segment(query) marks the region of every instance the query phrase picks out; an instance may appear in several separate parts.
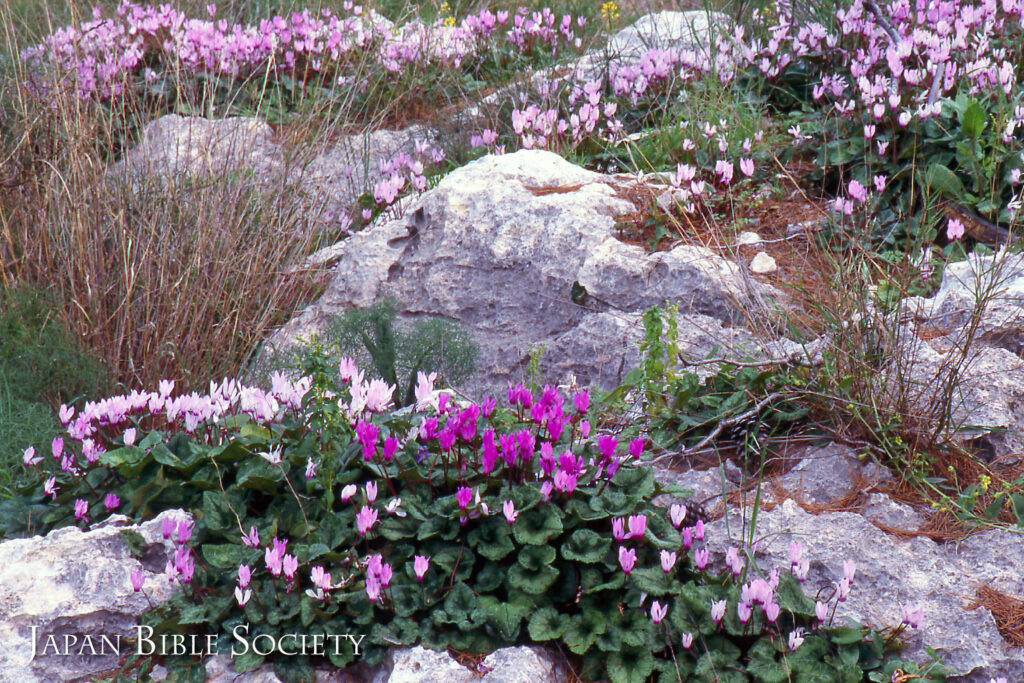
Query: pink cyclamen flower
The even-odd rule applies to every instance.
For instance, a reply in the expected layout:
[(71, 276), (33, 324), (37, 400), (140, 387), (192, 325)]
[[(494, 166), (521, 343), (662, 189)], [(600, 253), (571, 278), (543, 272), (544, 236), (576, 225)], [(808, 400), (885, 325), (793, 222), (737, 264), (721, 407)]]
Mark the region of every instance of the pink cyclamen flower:
[(126, 446), (130, 446), (134, 445), (136, 439), (137, 433), (137, 429), (133, 427), (125, 430), (123, 434), (123, 441)]
[(658, 624), (663, 620), (667, 613), (668, 605), (662, 605), (656, 600), (652, 602), (651, 611), (651, 618), (654, 624)]
[(347, 502), (353, 498), (358, 491), (358, 487), (354, 484), (349, 484), (342, 488), (341, 495), (341, 502)]
[(252, 595), (252, 589), (246, 589), (243, 591), (240, 587), (236, 587), (234, 591), (234, 595), (239, 606), (243, 608), (250, 599)]
[(803, 634), (804, 632), (803, 628), (798, 628), (789, 633), (788, 642), (790, 651), (795, 652), (805, 640)]
[(618, 557), (620, 565), (625, 574), (629, 574), (635, 566), (636, 560), (636, 552), (632, 549), (627, 549), (621, 546), (619, 548)]
[(916, 629), (920, 626), (923, 621), (924, 615), (924, 611), (922, 606), (918, 604), (912, 604), (908, 603), (901, 606), (901, 613), (902, 623)]
[(251, 568), (247, 565), (243, 564), (238, 566), (238, 585), (244, 589), (249, 585), (252, 574)]
[(628, 524), (630, 532), (628, 537), (635, 538), (642, 538), (645, 532), (647, 519), (645, 514), (640, 514), (638, 515), (632, 515), (629, 517)]
[(643, 451), (643, 439), (638, 437), (630, 441), (629, 448), (629, 452), (636, 460), (640, 459), (641, 455)]
[(118, 496), (112, 492), (107, 494), (104, 499), (104, 504), (107, 510), (111, 512), (120, 506), (121, 502)]
[(747, 158), (742, 158), (739, 163), (740, 170), (745, 176), (750, 177), (754, 174), (754, 160)]
[(265, 563), (268, 569), (273, 576), (280, 576), (283, 568), (282, 563), (281, 553), (277, 548), (271, 547), (265, 548)]
[(625, 525), (625, 519), (621, 518), (612, 518), (612, 530), (613, 538), (617, 541), (621, 541), (626, 538)]
[(312, 457), (309, 457), (307, 463), (306, 467), (305, 474), (306, 479), (310, 479), (314, 478), (317, 474), (319, 463), (313, 461)]
[(286, 578), (293, 579), (298, 568), (298, 562), (297, 558), (289, 554), (285, 554), (282, 559), (282, 568)]
[(720, 623), (724, 617), (727, 605), (726, 599), (725, 600), (713, 601), (711, 607), (711, 617), (714, 623)]
[(330, 590), (331, 584), (330, 574), (325, 571), (322, 565), (316, 565), (311, 569), (310, 576), (311, 582), (318, 588), (322, 590)]
[(661, 566), (664, 573), (670, 573), (674, 567), (677, 559), (677, 555), (675, 551), (670, 551), (662, 549), (660, 553)]
[(807, 558), (803, 558), (795, 567), (793, 572), (798, 581), (802, 582), (806, 580), (809, 570), (809, 561)]
[(56, 493), (57, 489), (55, 477), (51, 475), (44, 483), (44, 494), (49, 495), (54, 499), (56, 499)]
[(753, 607), (749, 602), (737, 602), (737, 616), (741, 624), (746, 624), (753, 612)]
[(846, 578), (851, 586), (852, 586), (854, 582), (854, 578), (856, 570), (856, 563), (852, 560), (845, 560), (843, 563), (844, 578)]
[(364, 505), (356, 517), (357, 527), (357, 532), (361, 535), (365, 535), (377, 523), (378, 513), (376, 509), (371, 508), (367, 505)]
[(429, 567), (430, 559), (428, 556), (416, 555), (414, 558), (414, 563), (413, 567), (417, 580), (422, 581)]
[(705, 537), (705, 529), (703, 520), (698, 520), (694, 527), (694, 536), (695, 540), (699, 541), (703, 541)]
[(880, 193), (885, 189), (887, 177), (884, 175), (875, 175), (873, 178), (874, 185), (877, 192)]
[(458, 506), (460, 510), (465, 510), (473, 498), (473, 491), (470, 487), (459, 487), (456, 493), (456, 498)]
[(74, 509), (75, 519), (79, 521), (83, 519), (87, 516), (89, 506), (88, 502), (83, 499), (76, 499), (74, 503)]
[(817, 601), (815, 607), (815, 613), (817, 618), (820, 622), (824, 622), (826, 620), (828, 611), (828, 602)]
[(796, 567), (800, 562), (803, 551), (803, 544), (796, 541), (791, 541), (789, 544), (789, 557), (792, 567)]
[(734, 547), (730, 547), (726, 553), (726, 563), (730, 568), (734, 576), (739, 576), (743, 571), (745, 564), (745, 560), (739, 556), (739, 551)]
[(23, 463), (26, 467), (33, 466), (42, 461), (42, 458), (35, 455), (35, 450), (34, 446), (29, 446), (23, 453)]
[(681, 643), (684, 649), (688, 649), (692, 646), (693, 640), (693, 634), (690, 632), (686, 632), (682, 634)]
[(708, 563), (709, 559), (709, 552), (706, 548), (695, 550), (694, 557), (695, 565), (700, 570), (704, 570)]
[(513, 524), (520, 513), (515, 510), (514, 502), (510, 500), (506, 500), (503, 504), (503, 513), (509, 524)]
[(775, 602), (768, 602), (763, 608), (766, 619), (770, 623), (774, 623), (780, 614), (781, 608), (779, 604)]
[(188, 520), (181, 520), (177, 526), (177, 543), (181, 545), (185, 544), (191, 538), (193, 530), (193, 524)]
[(848, 186), (848, 195), (860, 204), (867, 200), (867, 189), (860, 183), (856, 180), (851, 180)]
[(139, 592), (142, 588), (144, 584), (145, 578), (144, 572), (141, 570), (132, 570), (130, 573), (130, 580), (134, 592)]
[(954, 218), (949, 220), (947, 228), (947, 238), (951, 241), (957, 241), (963, 238), (965, 231), (965, 225), (959, 220)]
[(242, 536), (242, 542), (248, 547), (254, 548), (260, 546), (260, 536), (255, 526), (251, 526), (249, 533)]
[(375, 502), (378, 492), (378, 488), (376, 482), (370, 481), (365, 486), (365, 491), (366, 497), (368, 502), (371, 503)]
[(684, 527), (681, 532), (682, 538), (683, 548), (687, 550), (691, 548), (693, 540), (693, 532), (691, 527)]

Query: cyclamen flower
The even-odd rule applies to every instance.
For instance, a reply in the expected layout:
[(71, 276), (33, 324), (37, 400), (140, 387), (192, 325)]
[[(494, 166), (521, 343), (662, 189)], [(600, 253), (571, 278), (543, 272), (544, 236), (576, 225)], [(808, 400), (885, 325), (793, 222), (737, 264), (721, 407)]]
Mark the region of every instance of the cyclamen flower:
[(625, 547), (619, 546), (618, 557), (620, 565), (625, 574), (629, 574), (635, 566), (636, 560), (636, 552), (632, 549), (626, 549)]
[(694, 554), (694, 559), (696, 567), (700, 570), (704, 570), (708, 563), (709, 559), (709, 551), (705, 548), (696, 550)]
[(33, 466), (42, 461), (42, 457), (35, 456), (35, 448), (32, 445), (23, 452), (23, 463), (26, 467)]
[(589, 406), (589, 394), (586, 390), (577, 392), (573, 396), (573, 401), (576, 412), (582, 414), (586, 413)]
[(635, 460), (639, 460), (643, 451), (643, 439), (638, 437), (632, 440), (629, 445), (629, 453), (633, 456)]
[(112, 493), (107, 493), (104, 499), (104, 505), (107, 510), (111, 512), (120, 506), (121, 502), (119, 498), (116, 494)]
[(130, 446), (134, 445), (136, 438), (137, 432), (135, 427), (126, 429), (123, 435), (123, 441), (126, 446)]
[(733, 164), (724, 160), (718, 160), (716, 163), (716, 174), (718, 175), (721, 182), (726, 185), (730, 184), (733, 178), (734, 168)]
[(791, 541), (789, 544), (789, 557), (792, 567), (797, 567), (801, 559), (803, 551), (803, 544), (796, 541)]
[(654, 624), (658, 624), (663, 620), (667, 613), (668, 609), (668, 605), (662, 605), (656, 600), (652, 602), (651, 611), (651, 619)]
[(817, 618), (820, 622), (824, 622), (826, 620), (828, 611), (828, 603), (820, 601), (817, 601), (815, 607), (815, 613)]
[(357, 531), (360, 535), (365, 535), (377, 523), (378, 515), (377, 510), (364, 505), (360, 512), (356, 515)]
[(790, 651), (795, 652), (804, 641), (804, 630), (802, 627), (796, 629), (789, 634), (788, 641)]
[(83, 519), (87, 516), (89, 506), (88, 502), (83, 499), (76, 499), (74, 503), (74, 509), (75, 519), (79, 521)]
[(682, 538), (683, 548), (688, 551), (691, 548), (693, 540), (693, 533), (691, 527), (684, 527), (681, 532)]
[(273, 576), (280, 576), (283, 568), (281, 553), (277, 548), (271, 547), (265, 548), (265, 563), (268, 569)]
[(851, 586), (852, 586), (854, 582), (854, 578), (856, 570), (856, 563), (852, 560), (845, 560), (843, 563), (844, 578), (846, 578)]
[(670, 573), (674, 567), (677, 559), (677, 555), (676, 552), (662, 549), (660, 553), (661, 566), (664, 573)]
[(764, 606), (763, 608), (766, 619), (770, 623), (774, 623), (778, 617), (781, 611), (781, 606), (775, 602), (770, 602)]
[(510, 500), (506, 500), (503, 504), (503, 513), (509, 524), (513, 524), (520, 513), (515, 510), (514, 502)]
[(354, 484), (349, 484), (342, 488), (341, 495), (341, 502), (347, 502), (353, 498), (358, 491), (358, 487)]
[(865, 202), (867, 198), (867, 189), (860, 183), (856, 180), (851, 180), (848, 186), (848, 193), (853, 199), (859, 203)]
[(314, 478), (317, 474), (319, 463), (313, 461), (312, 457), (308, 457), (305, 473), (305, 477), (308, 479)]
[(965, 225), (958, 219), (949, 219), (947, 230), (947, 238), (951, 241), (957, 241), (963, 238), (965, 231)]
[(705, 537), (705, 529), (703, 520), (698, 520), (694, 527), (694, 538), (698, 541), (703, 541)]
[(260, 536), (255, 526), (251, 526), (248, 534), (243, 534), (242, 541), (246, 546), (254, 548), (260, 546)]
[(901, 606), (901, 615), (902, 623), (916, 629), (920, 626), (923, 621), (924, 615), (923, 607), (918, 604), (912, 604), (908, 603)]
[(713, 622), (717, 623), (721, 622), (724, 617), (727, 605), (726, 600), (712, 601), (710, 614)]
[(607, 435), (603, 435), (598, 438), (598, 445), (602, 455), (604, 458), (609, 459), (614, 453), (618, 444), (618, 439), (615, 437)]
[(683, 632), (681, 639), (681, 643), (684, 649), (688, 649), (692, 646), (694, 635), (690, 632)]
[(742, 158), (739, 163), (740, 170), (745, 176), (750, 177), (754, 174), (754, 163), (752, 159), (746, 158)]
[(272, 465), (279, 464), (282, 458), (282, 448), (279, 446), (273, 448), (266, 452), (259, 453), (259, 455)]
[(298, 562), (297, 558), (289, 554), (285, 554), (282, 559), (282, 568), (285, 575), (289, 580), (293, 579), (296, 573), (298, 566)]
[(377, 495), (378, 491), (378, 487), (376, 482), (370, 481), (365, 486), (365, 494), (368, 502), (371, 503), (375, 502)]
[(193, 530), (193, 524), (188, 520), (181, 520), (177, 526), (177, 542), (180, 546), (184, 544), (191, 538)]
[(737, 616), (741, 624), (746, 624), (752, 614), (753, 606), (749, 603), (740, 601), (742, 602), (737, 603)]
[(801, 582), (805, 581), (807, 577), (809, 569), (809, 561), (807, 558), (803, 558), (795, 567), (793, 572), (797, 579)]
[(630, 515), (628, 522), (630, 532), (629, 537), (632, 538), (642, 538), (645, 532), (647, 520), (644, 514)]
[(244, 607), (250, 599), (252, 595), (252, 589), (246, 589), (243, 591), (240, 587), (236, 587), (234, 591), (234, 596), (237, 602), (240, 607)]
[(130, 573), (130, 580), (134, 592), (139, 592), (142, 588), (144, 584), (145, 578), (144, 572), (141, 570), (132, 570)]
[(247, 565), (243, 564), (238, 566), (238, 586), (243, 589), (249, 585), (252, 574), (251, 568)]
[(414, 558), (414, 562), (413, 567), (417, 580), (422, 581), (429, 567), (430, 559), (428, 556), (416, 555)]
[(742, 573), (745, 566), (745, 559), (740, 557), (739, 552), (735, 547), (731, 547), (727, 550), (726, 557), (726, 562), (730, 568), (734, 576), (738, 577)]
[(471, 488), (462, 486), (457, 489), (456, 496), (457, 503), (460, 510), (465, 510), (473, 498), (473, 491)]
[(676, 504), (672, 504), (669, 509), (669, 518), (675, 528), (679, 529), (686, 517), (687, 509), (685, 505)]
[(626, 519), (621, 518), (612, 518), (612, 530), (613, 538), (617, 541), (623, 541), (627, 536), (625, 530)]

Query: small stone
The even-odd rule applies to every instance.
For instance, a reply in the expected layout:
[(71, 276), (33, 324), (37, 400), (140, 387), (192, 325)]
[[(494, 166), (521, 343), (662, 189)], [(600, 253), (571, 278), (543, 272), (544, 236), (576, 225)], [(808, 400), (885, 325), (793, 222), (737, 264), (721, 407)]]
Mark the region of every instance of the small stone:
[(775, 259), (765, 252), (759, 252), (752, 260), (750, 264), (750, 271), (756, 274), (770, 274), (776, 272), (778, 268)]
[(758, 233), (751, 231), (743, 231), (738, 235), (736, 243), (739, 246), (752, 246), (761, 244), (763, 241), (761, 237)]

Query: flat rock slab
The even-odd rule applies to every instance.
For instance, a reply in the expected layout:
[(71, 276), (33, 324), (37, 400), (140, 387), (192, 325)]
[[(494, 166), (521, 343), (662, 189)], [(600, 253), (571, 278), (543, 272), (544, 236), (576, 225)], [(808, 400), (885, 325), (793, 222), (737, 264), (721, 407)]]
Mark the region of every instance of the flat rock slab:
[[(743, 306), (778, 298), (780, 293), (749, 278), (733, 263), (702, 247), (683, 244), (669, 251), (651, 253), (617, 239), (616, 217), (635, 210), (611, 178), (576, 166), (546, 151), (521, 151), (513, 154), (485, 157), (453, 172), (410, 206), (405, 218), (369, 227), (331, 249), (337, 261), (323, 297), (284, 328), (270, 343), (282, 348), (321, 330), (328, 318), (354, 307), (366, 307), (387, 296), (398, 300), (401, 317), (407, 320), (436, 315), (460, 322), (480, 346), (479, 373), (465, 390), (479, 394), (521, 377), (532, 347), (544, 345), (544, 363), (557, 370), (572, 370), (584, 384), (615, 385), (629, 368), (626, 353), (634, 348), (636, 316), (646, 307), (676, 301), (681, 313), (705, 315), (721, 323), (741, 320)], [(560, 346), (575, 348), (580, 355), (566, 356)]]

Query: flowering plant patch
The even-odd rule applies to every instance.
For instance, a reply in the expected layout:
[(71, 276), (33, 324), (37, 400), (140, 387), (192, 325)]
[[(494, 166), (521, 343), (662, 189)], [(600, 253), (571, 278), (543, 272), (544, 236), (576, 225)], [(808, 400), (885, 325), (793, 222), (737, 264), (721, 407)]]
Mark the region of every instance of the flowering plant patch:
[[(421, 374), (412, 410), (393, 411), (393, 385), (365, 377), (350, 359), (337, 366), (315, 345), (302, 362), (303, 379), (292, 381), (276, 374), (270, 392), (225, 381), (205, 395), (173, 395), (173, 384), (60, 411), (68, 438), (55, 440), (50, 454), (26, 458), (41, 482), (26, 494), (47, 526), (95, 521), (117, 511), (143, 518), (175, 506), (188, 509), (196, 521), (167, 522), (164, 533), (178, 548), (163, 574), (185, 587), (173, 600), (145, 617), (154, 634), (217, 633), (228, 651), (233, 633), (277, 643), (285, 634), (366, 634), (357, 647), (298, 654), (249, 647), (235, 659), (240, 671), (270, 659), (285, 680), (308, 679), (319, 654), (338, 666), (379, 660), (389, 646), (421, 643), (430, 648), (485, 652), (513, 643), (553, 641), (580, 658), (581, 676), (621, 681), (710, 679), (727, 673), (738, 680), (783, 680), (794, 674), (824, 680), (861, 680), (863, 670), (890, 672), (899, 666), (915, 670), (890, 653), (897, 639), (861, 628), (832, 625), (835, 608), (853, 585), (852, 563), (830, 597), (806, 598), (799, 584), (809, 568), (806, 556), (794, 545), (792, 567), (762, 573), (739, 548), (729, 549), (725, 574), (711, 574), (705, 524), (677, 503), (667, 510), (651, 503), (664, 490), (640, 459), (644, 443), (591, 432), (589, 394), (579, 390), (567, 398), (551, 386), (536, 394), (522, 385), (510, 386), (505, 406), (494, 400), (458, 405)], [(124, 580), (140, 591), (146, 578), (138, 571)]]

